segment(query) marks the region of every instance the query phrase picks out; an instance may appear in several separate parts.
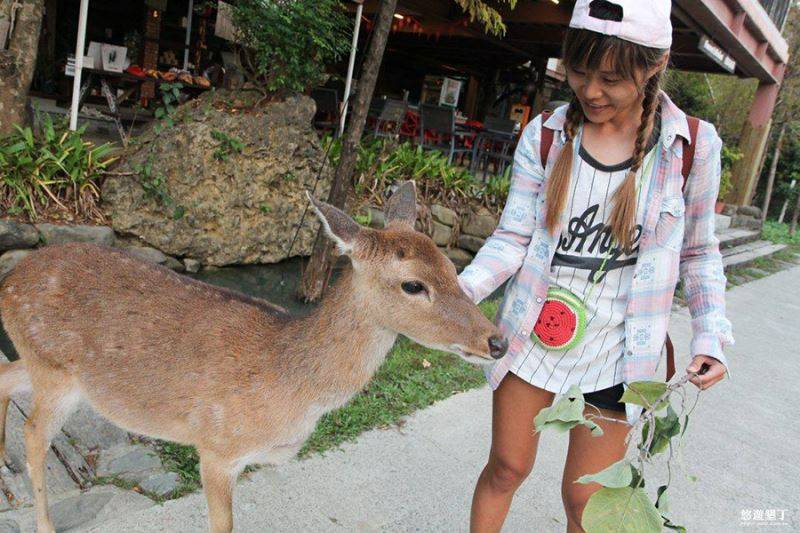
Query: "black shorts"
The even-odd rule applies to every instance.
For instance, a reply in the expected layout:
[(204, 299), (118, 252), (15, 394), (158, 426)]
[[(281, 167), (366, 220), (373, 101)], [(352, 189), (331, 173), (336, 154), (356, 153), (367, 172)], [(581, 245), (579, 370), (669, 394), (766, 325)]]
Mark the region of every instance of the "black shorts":
[(587, 404), (591, 404), (597, 407), (615, 411), (625, 412), (625, 403), (619, 401), (624, 391), (623, 383), (621, 383), (612, 387), (588, 393), (584, 393), (584, 399)]

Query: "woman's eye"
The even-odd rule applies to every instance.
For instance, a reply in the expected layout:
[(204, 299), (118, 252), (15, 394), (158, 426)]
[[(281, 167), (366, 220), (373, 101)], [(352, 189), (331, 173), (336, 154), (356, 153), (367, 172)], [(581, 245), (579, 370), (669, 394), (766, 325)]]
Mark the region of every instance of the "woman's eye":
[(418, 282), (403, 282), (401, 286), (404, 292), (412, 295), (427, 291), (425, 287), (422, 283)]
[(621, 80), (619, 79), (614, 79), (604, 78), (604, 82), (608, 84), (612, 84), (612, 85), (617, 83)]

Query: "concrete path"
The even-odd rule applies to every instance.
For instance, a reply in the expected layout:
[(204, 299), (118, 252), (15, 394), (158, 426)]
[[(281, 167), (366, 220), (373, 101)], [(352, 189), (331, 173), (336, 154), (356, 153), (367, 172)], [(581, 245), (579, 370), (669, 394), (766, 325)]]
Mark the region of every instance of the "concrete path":
[[(695, 532), (730, 532), (765, 524), (785, 526), (774, 531), (800, 531), (800, 463), (798, 459), (800, 424), (795, 405), (800, 399), (800, 297), (800, 268), (793, 268), (729, 291), (728, 305), (737, 343), (728, 350), (733, 377), (704, 392), (689, 426), (684, 458), (689, 471), (700, 479), (690, 483), (679, 469), (673, 470), (672, 505), (676, 522)], [(340, 451), (274, 468), (264, 468), (238, 484), (235, 508), (237, 532), (292, 531), (466, 531), (472, 489), (488, 453), (490, 424), (490, 393), (487, 387), (453, 397), (411, 417), (401, 428), (371, 431)], [(534, 472), (517, 494), (505, 531), (544, 532), (565, 531), (565, 522), (560, 496), (560, 478), (566, 451), (566, 435), (544, 434)], [(119, 518), (89, 530), (101, 532), (206, 531), (206, 505), (200, 493)], [(682, 309), (674, 315), (671, 331), (680, 355), (686, 353), (690, 336), (688, 310)], [(769, 522), (742, 519), (743, 514), (755, 511), (785, 517)], [(667, 478), (664, 468), (653, 468), (661, 481)], [(679, 373), (688, 360), (679, 355)]]

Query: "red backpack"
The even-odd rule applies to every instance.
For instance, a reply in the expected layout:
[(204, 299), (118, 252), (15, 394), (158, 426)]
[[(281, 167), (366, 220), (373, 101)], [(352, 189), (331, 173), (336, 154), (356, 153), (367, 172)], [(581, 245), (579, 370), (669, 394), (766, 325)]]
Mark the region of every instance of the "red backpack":
[[(683, 191), (692, 169), (696, 145), (697, 134), (699, 127), (699, 118), (687, 115), (690, 137), (690, 142), (684, 145), (684, 154), (682, 170), (683, 181), (682, 190)], [(552, 112), (546, 111), (542, 113), (542, 127), (540, 147), (540, 158), (543, 167), (546, 167), (547, 160), (553, 143), (555, 130), (544, 126), (544, 122), (551, 116)], [(668, 333), (666, 337), (667, 360), (666, 381), (669, 381), (673, 376), (675, 372), (674, 351), (674, 347)]]

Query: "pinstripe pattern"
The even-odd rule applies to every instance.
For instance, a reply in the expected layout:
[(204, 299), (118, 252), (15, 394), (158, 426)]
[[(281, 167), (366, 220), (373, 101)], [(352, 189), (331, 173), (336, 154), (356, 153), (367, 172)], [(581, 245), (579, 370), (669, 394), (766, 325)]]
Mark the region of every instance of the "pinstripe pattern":
[[(656, 147), (658, 157), (645, 204), (644, 227), (625, 314), (625, 345), (622, 360), (623, 381), (626, 385), (634, 381), (654, 378), (666, 336), (675, 286), (680, 275), (692, 320), (693, 336), (690, 347), (691, 356), (702, 354), (717, 358), (728, 367), (723, 351), (724, 346), (734, 343), (730, 321), (725, 316), (725, 279), (718, 240), (714, 233), (714, 207), (719, 189), (721, 140), (712, 124), (701, 121), (696, 141), (695, 160), (683, 194), (682, 159), (683, 139), (690, 139), (685, 114), (662, 92), (660, 96), (662, 115), (662, 143)], [(545, 228), (545, 181), (564, 143), (563, 127), (567, 110), (565, 105), (552, 114), (545, 125), (557, 131), (545, 173), (542, 170), (539, 152), (542, 123), (540, 114), (525, 128), (515, 154), (510, 193), (497, 228), (459, 278), (462, 288), (477, 303), (510, 278), (495, 322), (511, 343), (507, 355), (487, 370), (489, 383), (496, 388), (510, 368), (518, 366), (526, 354), (525, 347), (545, 299), (549, 282), (550, 268), (557, 241)], [(640, 407), (627, 404), (628, 421), (633, 423), (640, 413)], [(561, 235), (566, 215), (554, 235)]]

